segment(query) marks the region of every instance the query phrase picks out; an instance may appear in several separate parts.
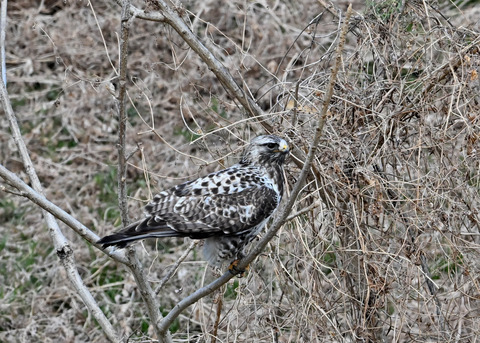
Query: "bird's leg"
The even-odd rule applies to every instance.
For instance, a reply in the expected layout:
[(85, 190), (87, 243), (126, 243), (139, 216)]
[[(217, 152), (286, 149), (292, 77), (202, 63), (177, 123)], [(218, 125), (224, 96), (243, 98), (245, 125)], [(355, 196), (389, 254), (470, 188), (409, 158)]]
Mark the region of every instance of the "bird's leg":
[(237, 259), (233, 261), (228, 268), (229, 272), (234, 275), (238, 275), (239, 278), (241, 278), (245, 276), (245, 272), (249, 270), (250, 266), (251, 265), (247, 265), (244, 269), (240, 269), (238, 268), (237, 267), (240, 261), (240, 259)]

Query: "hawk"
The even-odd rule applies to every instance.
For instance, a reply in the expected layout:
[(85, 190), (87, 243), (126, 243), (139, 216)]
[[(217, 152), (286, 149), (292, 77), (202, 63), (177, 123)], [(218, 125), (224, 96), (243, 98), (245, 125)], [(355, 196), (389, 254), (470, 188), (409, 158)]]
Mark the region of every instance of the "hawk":
[(220, 268), (224, 262), (228, 263), (243, 258), (246, 245), (251, 242), (264, 227), (281, 202), (284, 186), (283, 166), (289, 151), (288, 145), (284, 139), (273, 135), (263, 135), (255, 138), (245, 148), (238, 163), (230, 167), (184, 183), (158, 193), (145, 208), (146, 217), (129, 225), (120, 231), (99, 240), (103, 247), (114, 246), (122, 249), (134, 241), (150, 238), (177, 237), (189, 237), (193, 239), (205, 239), (203, 249), (204, 257), (210, 265)]

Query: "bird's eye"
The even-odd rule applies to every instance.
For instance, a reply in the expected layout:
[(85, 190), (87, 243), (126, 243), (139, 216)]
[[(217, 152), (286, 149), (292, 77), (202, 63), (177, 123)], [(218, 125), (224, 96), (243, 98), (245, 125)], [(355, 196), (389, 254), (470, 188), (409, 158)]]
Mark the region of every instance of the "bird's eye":
[(267, 143), (266, 145), (269, 149), (273, 149), (277, 148), (277, 144), (275, 143)]

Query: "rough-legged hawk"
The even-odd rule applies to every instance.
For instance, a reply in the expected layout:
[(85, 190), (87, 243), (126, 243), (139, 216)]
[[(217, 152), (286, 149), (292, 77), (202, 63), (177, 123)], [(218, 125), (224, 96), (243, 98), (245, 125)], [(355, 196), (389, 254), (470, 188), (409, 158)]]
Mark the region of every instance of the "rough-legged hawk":
[(213, 266), (220, 267), (224, 263), (243, 258), (245, 246), (254, 239), (280, 204), (284, 186), (283, 167), (289, 148), (285, 140), (273, 135), (264, 135), (254, 138), (242, 153), (240, 162), (228, 168), (176, 186), (155, 195), (152, 201), (145, 207), (146, 217), (111, 235), (105, 237), (98, 241), (103, 247), (114, 246), (123, 248), (134, 241), (149, 238), (176, 237), (189, 237), (193, 239), (205, 239), (203, 252), (206, 260)]

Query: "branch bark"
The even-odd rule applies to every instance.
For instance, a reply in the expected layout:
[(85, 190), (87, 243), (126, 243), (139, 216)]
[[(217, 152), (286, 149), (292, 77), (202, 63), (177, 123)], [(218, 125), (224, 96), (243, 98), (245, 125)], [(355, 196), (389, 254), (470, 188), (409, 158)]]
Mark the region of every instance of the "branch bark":
[[(67, 273), (67, 277), (75, 289), (89, 311), (94, 317), (102, 328), (109, 340), (113, 342), (119, 342), (119, 337), (112, 326), (83, 282), (77, 270), (73, 252), (68, 242), (61, 231), (54, 216), (44, 209), (43, 214), (53, 243), (61, 262)], [(31, 194), (35, 193), (37, 199), (45, 199), (40, 181), (37, 175), (25, 144), (22, 138), (19, 127), (12, 108), (4, 82), (0, 82), (0, 96), (3, 108), (9, 121), (11, 131), (21, 156), (26, 171), (33, 187)], [(7, 181), (7, 175), (10, 180), (15, 180), (18, 185), (29, 187), (15, 175), (8, 175), (7, 171), (4, 167), (0, 165), (3, 178)], [(79, 231), (85, 236), (91, 232), (87, 229), (81, 228)], [(80, 228), (81, 224), (76, 227)]]
[[(127, 171), (126, 136), (126, 132), (127, 116), (126, 112), (128, 59), (128, 45), (130, 26), (134, 16), (130, 10), (131, 8), (130, 0), (122, 0), (121, 25), (120, 50), (119, 91), (116, 101), (119, 123), (119, 133), (117, 146), (118, 154), (118, 200), (123, 226), (129, 225), (129, 221), (127, 202), (127, 187), (126, 183)], [(127, 265), (133, 273), (135, 280), (145, 304), (155, 331), (160, 340), (166, 342), (173, 342), (169, 332), (160, 332), (158, 325), (162, 317), (160, 310), (160, 305), (152, 288), (145, 275), (143, 267), (137, 257), (133, 246), (127, 249)]]
[(130, 247), (127, 252), (128, 266), (133, 274), (141, 295), (147, 307), (147, 308), (151, 322), (154, 326), (155, 331), (159, 342), (164, 343), (173, 343), (172, 338), (168, 329), (163, 330), (161, 324), (163, 316), (160, 311), (160, 306), (155, 294), (149, 282), (147, 281), (143, 267), (136, 256), (134, 248)]
[[(6, 183), (20, 191), (20, 195), (25, 197), (55, 217), (63, 222), (72, 229), (79, 235), (87, 241), (98, 248), (118, 262), (126, 264), (128, 262), (125, 254), (123, 250), (103, 250), (100, 245), (95, 244), (99, 239), (98, 235), (97, 235), (80, 222), (65, 211), (50, 201), (42, 194), (36, 191), (28, 185), (15, 174), (0, 164), (0, 176), (4, 179)], [(5, 191), (5, 189), (0, 189)]]
[(126, 107), (127, 72), (128, 42), (130, 21), (132, 17), (130, 10), (130, 0), (123, 0), (121, 18), (120, 58), (119, 83), (119, 90), (116, 102), (119, 124), (117, 149), (118, 151), (118, 170), (117, 174), (118, 188), (118, 201), (123, 225), (126, 226), (129, 224), (129, 220), (127, 202), (127, 195), (126, 176), (127, 172), (126, 145), (126, 126), (127, 122)]
[[(193, 33), (178, 14), (176, 10), (171, 8), (164, 0), (148, 0), (147, 2), (154, 8), (161, 12), (163, 16), (163, 21), (172, 27), (182, 38), (199, 56), (206, 64), (215, 75), (222, 85), (225, 87), (232, 97), (236, 98), (238, 101), (251, 117), (258, 118), (262, 116), (263, 112), (254, 100), (247, 94), (242, 89), (237, 83), (226, 67), (217, 59), (213, 55), (198, 38)], [(272, 132), (272, 128), (268, 125), (270, 129), (268, 131)]]
[(1, 63), (0, 64), (1, 74), (4, 85), (8, 84), (7, 83), (6, 74), (6, 64), (5, 41), (6, 28), (7, 16), (7, 0), (2, 0), (1, 2), (0, 17), (0, 59)]

